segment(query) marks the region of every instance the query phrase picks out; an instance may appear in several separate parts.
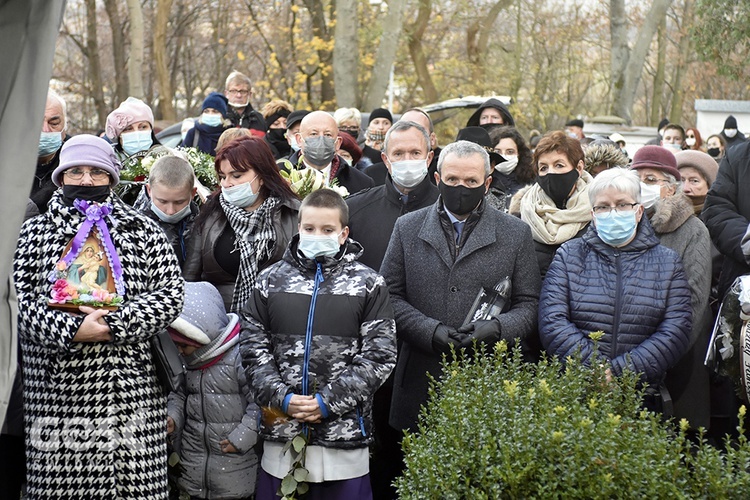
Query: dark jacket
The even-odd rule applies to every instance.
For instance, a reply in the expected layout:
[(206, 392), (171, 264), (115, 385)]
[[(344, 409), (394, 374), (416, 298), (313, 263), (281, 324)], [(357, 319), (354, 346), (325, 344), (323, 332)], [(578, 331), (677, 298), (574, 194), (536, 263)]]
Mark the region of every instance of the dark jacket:
[(721, 162), (716, 179), (708, 193), (701, 216), (707, 226), (713, 242), (717, 248), (725, 256), (719, 282), (719, 297), (723, 297), (733, 282), (738, 276), (750, 273), (750, 267), (746, 262), (741, 249), (741, 242), (750, 222), (750, 199), (745, 188), (750, 185), (750, 142), (745, 142), (727, 151), (725, 158)]
[[(221, 135), (228, 128), (222, 125), (211, 127), (196, 121), (195, 126), (188, 131), (181, 145), (184, 147), (194, 147), (203, 152), (212, 156), (216, 156), (216, 146)], [(196, 141), (196, 132), (198, 135)]]
[(617, 249), (606, 244), (599, 238), (594, 227), (590, 226), (584, 237), (567, 241), (558, 250), (542, 286), (539, 311), (539, 328), (541, 341), (548, 353), (562, 359), (580, 352), (583, 362), (589, 362), (594, 343), (589, 336), (592, 332), (603, 331), (604, 335), (599, 342), (599, 354), (611, 364), (612, 374), (619, 376), (627, 366), (653, 384), (659, 383), (668, 369), (676, 364), (689, 348), (691, 325), (690, 291), (682, 264), (676, 252), (661, 245), (647, 219), (643, 217), (638, 227), (635, 239), (624, 247)]
[(658, 201), (653, 212), (649, 218), (656, 235), (662, 245), (677, 252), (683, 263), (691, 295), (692, 325), (690, 340), (690, 349), (668, 373), (665, 382), (673, 401), (674, 415), (677, 419), (686, 418), (693, 428), (703, 427), (708, 428), (710, 424), (710, 414), (709, 373), (704, 363), (710, 337), (712, 324), (709, 306), (709, 298), (711, 291), (711, 244), (708, 232), (704, 224), (693, 215), (693, 207), (689, 199), (682, 192)]
[[(215, 248), (217, 240), (228, 226), (228, 221), (221, 206), (217, 206), (204, 218), (200, 218), (193, 227), (193, 232), (188, 243), (187, 257), (183, 269), (183, 276), (186, 281), (208, 281), (218, 289), (222, 296), (227, 311), (231, 310), (232, 299), (237, 276), (232, 275), (224, 270), (216, 259), (215, 254)], [(288, 243), (297, 231), (298, 224), (297, 217), (300, 201), (294, 200), (282, 202), (274, 213), (274, 227), (277, 239), (272, 257), (265, 261), (258, 264), (259, 271), (281, 259)], [(218, 198), (209, 199), (209, 203), (219, 203)], [(207, 204), (204, 210), (209, 209)]]
[(743, 133), (738, 130), (734, 137), (731, 138), (726, 135), (725, 134), (723, 129), (719, 134), (723, 137), (726, 143), (725, 150), (726, 151), (742, 143), (747, 141), (747, 137)]
[[(388, 170), (384, 162), (380, 161), (369, 166), (364, 169), (364, 173), (365, 173), (372, 178), (376, 186), (382, 185), (385, 183), (385, 179), (389, 176)], [(428, 172), (427, 176), (430, 182), (434, 185), (436, 185), (434, 174), (437, 170), (437, 165), (439, 156), (442, 149), (439, 147), (433, 150), (433, 158), (428, 168)]]
[(471, 116), (467, 122), (466, 127), (479, 126), (480, 115), (485, 108), (493, 108), (498, 109), (503, 118), (503, 124), (507, 126), (515, 126), (514, 119), (505, 105), (497, 99), (491, 98), (484, 102)]
[[(366, 447), (372, 438), (371, 410), (373, 394), (387, 378), (395, 365), (396, 352), (395, 325), (386, 284), (382, 277), (355, 260), (361, 253), (361, 246), (349, 239), (336, 257), (319, 258), (315, 261), (302, 257), (298, 252), (299, 236), (295, 236), (282, 260), (260, 274), (252, 297), (242, 312), (242, 327), (240, 345), (243, 366), (259, 407), (281, 408), (284, 412), (292, 394), (317, 395), (324, 419), (318, 424), (310, 424), (310, 444), (334, 448), (350, 449)], [(267, 418), (261, 421), (261, 435), (272, 441), (289, 441), (302, 431), (303, 424), (295, 419), (269, 424)]]
[(409, 193), (406, 204), (402, 200), (401, 196), (388, 176), (384, 185), (362, 191), (346, 199), (349, 209), (349, 217), (350, 237), (361, 243), (365, 250), (359, 261), (376, 270), (380, 269), (397, 218), (402, 215), (431, 205), (437, 200), (439, 193), (436, 187), (426, 178)]
[(374, 148), (366, 144), (362, 150), (362, 155), (370, 160), (373, 165), (382, 161), (381, 151)]
[[(339, 167), (334, 178), (338, 180), (338, 185), (346, 188), (350, 195), (375, 185), (369, 176), (355, 168), (348, 166), (337, 154), (332, 161), (332, 169)], [(293, 167), (301, 169), (305, 168), (301, 150), (291, 155), (288, 160)]]
[(465, 227), (457, 255), (451, 226), (442, 209), (442, 202), (439, 198), (432, 206), (404, 215), (397, 220), (381, 269), (390, 289), (401, 348), (395, 375), (390, 423), (396, 429), (416, 429), (418, 412), (428, 397), (428, 372), (437, 379), (441, 372), (441, 354), (433, 350), (432, 339), (438, 325), (443, 324), (453, 328), (461, 327), (480, 289), (490, 290), (502, 279), (509, 276), (512, 282), (511, 309), (499, 317), (502, 338), (512, 344), (536, 333), (540, 278), (528, 226), (517, 218), (488, 207), (471, 215), (477, 219), (470, 232)]
[(256, 130), (265, 134), (267, 129), (265, 121), (261, 113), (253, 109), (253, 107), (249, 104), (244, 109), (242, 114), (237, 113), (236, 109), (230, 105), (227, 106), (227, 117), (231, 122), (233, 127), (247, 128), (248, 129)]
[(199, 213), (199, 209), (196, 203), (192, 201), (190, 203), (191, 210), (189, 215), (176, 223), (170, 223), (162, 221), (152, 210), (150, 204), (145, 208), (141, 210), (144, 214), (157, 223), (165, 233), (178, 259), (181, 268), (184, 266), (187, 255), (187, 251), (194, 223)]
[[(35, 174), (30, 195), (31, 200), (35, 203), (40, 213), (46, 212), (49, 201), (53, 194), (58, 188), (53, 182), (51, 177), (53, 172), (59, 164), (60, 148), (47, 163), (37, 163)], [(71, 136), (63, 133), (63, 145)]]
[(508, 175), (502, 173), (497, 171), (493, 171), (492, 176), (492, 182), (487, 196), (487, 200), (490, 205), (498, 210), (508, 213), (510, 208), (512, 198), (519, 190), (528, 185), (520, 182), (516, 179), (514, 171)]

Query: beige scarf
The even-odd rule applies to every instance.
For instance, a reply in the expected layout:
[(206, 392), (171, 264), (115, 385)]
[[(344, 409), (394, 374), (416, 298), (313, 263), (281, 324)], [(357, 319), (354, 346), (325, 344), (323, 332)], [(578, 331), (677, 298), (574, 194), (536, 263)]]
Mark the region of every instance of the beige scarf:
[(571, 239), (592, 220), (591, 205), (588, 194), (588, 186), (594, 178), (588, 172), (583, 171), (581, 177), (577, 180), (574, 193), (567, 202), (565, 209), (558, 209), (550, 197), (536, 184), (531, 186), (521, 200), (521, 219), (530, 226), (534, 240), (540, 243), (551, 245), (559, 245)]

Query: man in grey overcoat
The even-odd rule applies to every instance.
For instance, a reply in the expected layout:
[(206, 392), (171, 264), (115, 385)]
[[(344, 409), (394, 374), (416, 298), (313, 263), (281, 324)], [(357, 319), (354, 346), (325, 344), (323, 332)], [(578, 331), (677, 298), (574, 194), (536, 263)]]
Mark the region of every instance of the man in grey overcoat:
[[(486, 204), (485, 195), (491, 183), (490, 157), (481, 146), (467, 141), (459, 141), (446, 147), (441, 154), (435, 176), (441, 196), (435, 204), (400, 217), (396, 223), (381, 270), (389, 286), (397, 325), (397, 336), (401, 346), (395, 371), (394, 389), (389, 422), (396, 429), (416, 430), (418, 414), (428, 395), (428, 372), (439, 379), (441, 357), (451, 347), (470, 347), (474, 341), (490, 345), (503, 339), (511, 345), (537, 334), (537, 311), (541, 282), (530, 230), (521, 220), (496, 210)], [(510, 309), (495, 319), (476, 322), (467, 327), (462, 325), (478, 293), (483, 288), (488, 291), (506, 277), (511, 279)]]

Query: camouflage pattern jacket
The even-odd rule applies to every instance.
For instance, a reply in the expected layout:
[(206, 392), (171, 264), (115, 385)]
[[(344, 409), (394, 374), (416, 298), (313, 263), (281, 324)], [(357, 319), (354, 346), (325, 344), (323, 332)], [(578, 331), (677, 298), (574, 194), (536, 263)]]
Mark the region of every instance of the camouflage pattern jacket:
[[(283, 259), (265, 270), (259, 275), (251, 298), (243, 310), (240, 349), (248, 381), (255, 392), (256, 401), (265, 414), (260, 427), (262, 436), (273, 441), (289, 441), (301, 432), (308, 431), (309, 444), (342, 449), (362, 448), (370, 443), (372, 431), (371, 407), (373, 394), (387, 378), (395, 365), (396, 355), (395, 323), (387, 286), (381, 276), (356, 260), (362, 253), (361, 244), (349, 239), (337, 256), (316, 261), (301, 257), (297, 250), (298, 236), (294, 236)], [(292, 394), (316, 395), (324, 417), (319, 424), (306, 424), (284, 416), (274, 419), (274, 415), (281, 415)]]

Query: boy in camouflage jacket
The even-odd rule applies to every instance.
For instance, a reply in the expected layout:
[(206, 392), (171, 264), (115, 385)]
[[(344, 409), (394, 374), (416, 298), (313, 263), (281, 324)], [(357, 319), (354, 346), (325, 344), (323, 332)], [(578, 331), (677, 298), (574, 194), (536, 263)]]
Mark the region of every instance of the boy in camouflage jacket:
[[(348, 208), (342, 198), (332, 190), (322, 189), (310, 194), (303, 202), (299, 212), (299, 234), (292, 239), (283, 259), (260, 273), (250, 300), (243, 310), (240, 349), (248, 381), (264, 414), (260, 432), (265, 439), (256, 499), (276, 498), (282, 479), (302, 465), (308, 472), (305, 480), (313, 496), (322, 494), (327, 498), (371, 498), (369, 478), (368, 449), (372, 431), (371, 412), (373, 394), (391, 373), (396, 359), (395, 321), (384, 279), (371, 269), (356, 261), (363, 250), (357, 242), (348, 239)], [(305, 440), (304, 463), (293, 464), (296, 453), (286, 444), (300, 434)]]

